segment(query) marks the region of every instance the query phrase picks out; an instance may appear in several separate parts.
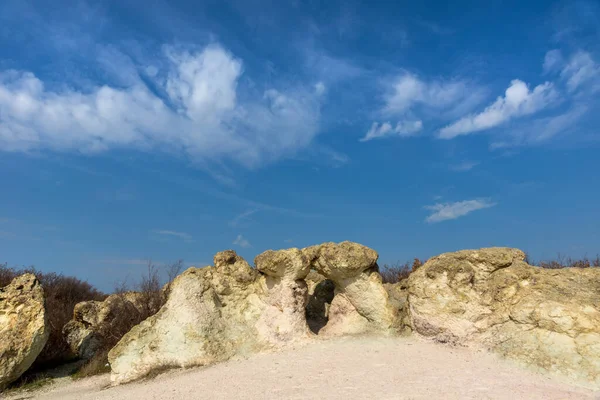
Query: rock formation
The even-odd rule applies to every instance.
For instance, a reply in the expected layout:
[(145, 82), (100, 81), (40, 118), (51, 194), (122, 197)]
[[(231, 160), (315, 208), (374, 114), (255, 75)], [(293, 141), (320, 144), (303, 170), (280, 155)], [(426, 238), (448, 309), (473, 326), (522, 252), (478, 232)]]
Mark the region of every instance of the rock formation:
[(44, 347), (48, 339), (49, 331), (46, 322), (45, 303), (43, 289), (39, 282), (33, 274), (27, 273), (16, 278), (7, 286), (0, 289), (0, 390), (19, 377), (30, 367)]
[(115, 294), (108, 297), (103, 301), (89, 301), (78, 303), (75, 307), (72, 320), (63, 327), (63, 334), (73, 353), (84, 359), (90, 359), (97, 351), (113, 345), (134, 326), (139, 323), (152, 313), (149, 309), (158, 307), (158, 305), (146, 304), (147, 298), (142, 293), (132, 292)]
[(413, 272), (408, 279), (396, 284), (383, 284), (378, 271), (376, 251), (356, 243), (323, 243), (302, 249), (270, 250), (255, 257), (255, 269), (231, 250), (215, 254), (213, 267), (189, 268), (171, 284), (167, 302), (158, 313), (132, 328), (109, 353), (113, 382), (118, 383), (140, 378), (157, 368), (205, 365), (240, 355), (271, 349), (316, 338), (355, 334), (405, 334), (411, 332), (445, 343), (482, 347), (525, 364), (578, 379), (584, 379), (600, 388), (600, 269), (580, 269), (546, 270), (526, 264), (521, 250), (502, 248), (462, 251), (436, 256)]
[(214, 258), (214, 267), (190, 268), (173, 281), (167, 302), (158, 313), (133, 328), (109, 353), (113, 382), (124, 382), (139, 378), (156, 368), (204, 365), (229, 358), (237, 354), (245, 354), (276, 346), (295, 339), (308, 337), (309, 331), (304, 318), (306, 287), (302, 280), (308, 272), (308, 262), (298, 250), (265, 253), (257, 258), (257, 263), (262, 273), (250, 267), (246, 261), (231, 250), (218, 253)]
[(389, 300), (389, 296), (382, 283), (381, 277), (378, 272), (377, 262), (378, 254), (373, 250), (357, 243), (349, 242), (337, 243), (327, 243), (302, 249), (311, 261), (311, 267), (326, 278), (332, 281), (335, 286), (335, 295), (328, 309), (328, 322), (318, 333), (324, 336), (337, 336), (351, 334), (359, 334), (372, 332), (385, 333), (392, 333), (398, 330), (400, 322)]
[[(373, 332), (390, 332), (397, 322), (386, 292), (376, 271), (377, 252), (356, 243), (345, 242), (339, 244), (329, 243), (304, 249), (270, 250), (258, 255), (255, 260), (256, 269), (252, 268), (232, 250), (217, 253), (214, 258), (214, 267), (189, 268), (172, 283), (167, 302), (158, 313), (133, 328), (109, 353), (113, 383), (125, 382), (142, 377), (157, 368), (205, 365), (239, 355), (282, 346), (314, 337), (307, 322), (307, 315), (320, 319), (316, 323), (326, 335), (334, 335)], [(323, 275), (320, 283), (311, 282), (311, 302), (308, 308), (309, 290), (306, 279), (312, 267)]]
[(585, 269), (575, 268), (551, 270), (530, 266), (524, 262), (524, 253), (517, 249), (501, 248), (489, 248), (448, 253), (432, 258), (408, 278), (409, 322), (415, 332), (442, 342), (472, 346), (480, 346), (530, 366), (600, 385), (600, 269), (592, 268)]

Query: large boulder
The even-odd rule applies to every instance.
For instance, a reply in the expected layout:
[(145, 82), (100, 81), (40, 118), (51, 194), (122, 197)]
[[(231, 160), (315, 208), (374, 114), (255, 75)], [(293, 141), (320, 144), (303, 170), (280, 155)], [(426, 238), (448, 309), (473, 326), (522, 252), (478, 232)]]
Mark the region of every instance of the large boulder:
[(431, 259), (409, 276), (409, 322), (415, 332), (438, 341), (471, 346), (480, 346), (533, 367), (557, 373), (600, 386), (600, 269), (592, 268), (585, 269), (575, 268), (549, 270), (531, 266), (524, 262), (525, 256), (521, 250), (506, 248), (489, 248), (478, 250), (469, 250), (443, 254)]
[(79, 303), (74, 307), (73, 319), (64, 326), (62, 331), (65, 339), (74, 354), (83, 359), (89, 359), (100, 350), (106, 350), (113, 345), (134, 326), (147, 317), (149, 313), (148, 306), (145, 302), (147, 296), (141, 293), (133, 292), (110, 295), (103, 301), (87, 301)]
[(229, 250), (215, 254), (213, 267), (191, 268), (176, 278), (171, 285), (167, 302), (158, 313), (142, 322), (125, 335), (109, 353), (112, 383), (121, 383), (141, 378), (153, 370), (168, 367), (185, 367), (211, 364), (234, 356), (282, 346), (289, 342), (308, 337), (310, 333), (304, 319), (304, 308), (306, 301), (306, 286), (302, 280), (306, 275), (308, 262), (300, 251), (293, 250), (268, 253), (257, 257), (258, 269), (254, 269), (233, 251)]
[(328, 320), (326, 325), (319, 331), (319, 335), (328, 336), (337, 336), (349, 334), (378, 333), (394, 333), (399, 329), (401, 322), (397, 319), (397, 314), (389, 300), (389, 295), (382, 283), (382, 279), (378, 272), (377, 262), (378, 256), (377, 252), (361, 244), (351, 242), (327, 243), (302, 249), (311, 262), (311, 267), (326, 278), (332, 281), (335, 286), (335, 295), (328, 310)]
[(49, 334), (46, 318), (44, 292), (39, 282), (33, 274), (27, 273), (16, 278), (7, 286), (0, 289), (0, 390), (21, 376), (33, 363), (46, 344)]

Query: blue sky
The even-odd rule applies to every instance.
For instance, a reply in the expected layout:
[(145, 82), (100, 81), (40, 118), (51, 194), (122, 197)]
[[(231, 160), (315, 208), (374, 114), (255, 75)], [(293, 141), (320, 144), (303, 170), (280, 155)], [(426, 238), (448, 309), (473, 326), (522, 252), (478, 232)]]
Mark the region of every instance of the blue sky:
[(213, 253), (230, 247), (249, 259), (269, 248), (301, 247), (326, 241), (355, 240), (378, 250), (383, 263), (484, 246), (515, 246), (530, 252), (535, 259), (555, 257), (556, 252), (576, 256), (600, 252), (600, 4), (593, 1), (503, 1), (425, 2), (291, 1), (65, 1), (2, 0), (0, 10), (0, 261), (80, 276), (108, 291), (124, 277), (137, 277), (148, 258), (159, 264), (182, 258), (187, 265), (211, 263)]

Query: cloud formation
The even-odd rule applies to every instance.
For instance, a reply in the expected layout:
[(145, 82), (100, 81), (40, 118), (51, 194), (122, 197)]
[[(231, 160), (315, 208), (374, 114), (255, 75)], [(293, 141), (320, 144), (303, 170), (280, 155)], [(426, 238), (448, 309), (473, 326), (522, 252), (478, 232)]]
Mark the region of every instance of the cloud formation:
[(497, 205), (488, 199), (475, 199), (471, 200), (468, 200), (450, 203), (438, 203), (431, 206), (427, 206), (424, 208), (434, 212), (424, 220), (429, 223), (435, 223), (443, 221), (456, 219), (477, 210), (488, 208)]
[(249, 241), (240, 234), (236, 238), (233, 242), (234, 245), (237, 245), (243, 248), (247, 248), (251, 247), (251, 245)]
[(600, 90), (600, 65), (594, 61), (589, 52), (579, 51), (574, 54), (564, 66), (560, 74), (561, 78), (565, 80), (568, 91), (571, 93), (581, 88), (585, 85), (589, 85), (589, 89), (594, 92)]
[(184, 232), (181, 232), (169, 230), (153, 230), (152, 233), (159, 235), (174, 237), (182, 240), (186, 242), (190, 242), (193, 241), (193, 237), (191, 235)]
[(413, 136), (423, 129), (423, 125), (421, 120), (414, 121), (399, 121), (394, 128), (389, 121), (381, 124), (374, 122), (365, 136), (359, 141), (364, 142), (374, 139), (392, 136), (406, 137)]
[(493, 128), (502, 124), (512, 119), (535, 113), (545, 108), (557, 99), (558, 95), (552, 83), (546, 82), (537, 86), (532, 90), (522, 81), (517, 79), (512, 81), (510, 86), (507, 88), (503, 97), (498, 97), (496, 101), (480, 113), (467, 116), (441, 129), (439, 133), (439, 137), (445, 139), (450, 139), (455, 137)]
[(424, 128), (423, 117), (438, 119), (449, 119), (470, 111), (475, 106), (481, 102), (484, 96), (483, 89), (465, 80), (453, 80), (449, 81), (437, 80), (424, 80), (413, 74), (404, 72), (383, 84), (387, 93), (384, 97), (384, 104), (378, 113), (387, 119), (398, 118), (395, 126), (390, 122), (373, 122), (371, 128), (361, 140), (364, 142), (372, 139), (395, 136), (400, 137), (408, 137), (413, 136)]
[(158, 67), (151, 65), (133, 65), (120, 75), (128, 78), (126, 87), (102, 85), (86, 90), (71, 88), (52, 88), (32, 73), (24, 71), (0, 71), (0, 150), (18, 152), (45, 150), (95, 153), (117, 148), (130, 148), (142, 150), (158, 149), (184, 153), (193, 159), (225, 161), (230, 160), (250, 169), (293, 153), (309, 145), (318, 132), (320, 113), (319, 96), (325, 87), (287, 85), (284, 92), (271, 87), (261, 92), (240, 89), (243, 62), (218, 45), (211, 45), (198, 52), (181, 51), (166, 46), (164, 62)]

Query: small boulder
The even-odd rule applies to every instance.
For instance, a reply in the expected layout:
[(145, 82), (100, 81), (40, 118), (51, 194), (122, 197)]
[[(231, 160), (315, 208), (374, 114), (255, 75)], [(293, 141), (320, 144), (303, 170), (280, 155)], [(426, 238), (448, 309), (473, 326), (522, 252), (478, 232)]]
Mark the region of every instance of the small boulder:
[(63, 334), (73, 353), (84, 359), (89, 359), (99, 350), (104, 349), (108, 350), (126, 333), (135, 325), (139, 323), (148, 316), (149, 311), (147, 306), (144, 302), (145, 294), (134, 292), (121, 293), (108, 296), (104, 301), (89, 301), (78, 303), (75, 307), (72, 320), (63, 327)]
[(35, 275), (28, 273), (15, 278), (8, 286), (0, 289), (0, 390), (21, 376), (31, 366), (46, 344), (49, 334), (46, 317), (44, 294), (43, 289)]

